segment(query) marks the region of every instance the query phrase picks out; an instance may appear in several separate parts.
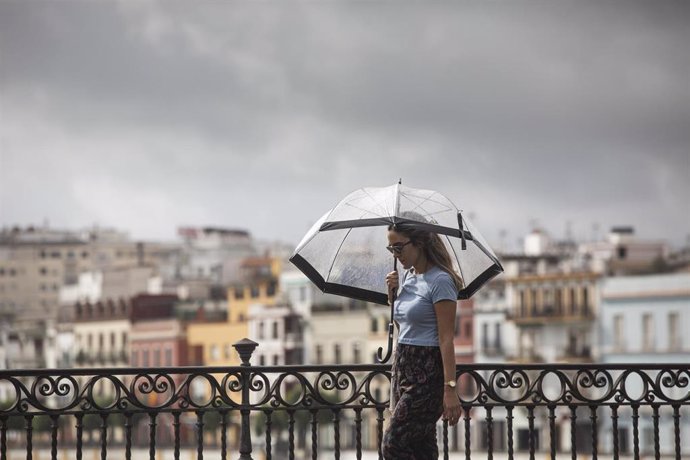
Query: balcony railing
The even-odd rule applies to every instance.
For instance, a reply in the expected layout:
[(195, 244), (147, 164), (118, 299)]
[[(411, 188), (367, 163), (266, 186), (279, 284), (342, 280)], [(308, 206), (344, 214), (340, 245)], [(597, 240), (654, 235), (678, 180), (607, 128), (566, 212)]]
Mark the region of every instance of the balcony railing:
[[(220, 367), (11, 370), (0, 371), (0, 459), (31, 458), (39, 452), (49, 452), (50, 458), (117, 458), (190, 458), (189, 451), (197, 458), (243, 459), (348, 458), (381, 458), (380, 447), (387, 421), (390, 365), (252, 366), (249, 360), (256, 344), (246, 340), (234, 344), (242, 359), (241, 367)], [(574, 459), (582, 452), (593, 458), (640, 458), (641, 453), (680, 459), (690, 455), (690, 365), (484, 365), (458, 365), (457, 376), (467, 394), (459, 395), (464, 411), (462, 421), (454, 428), (441, 421), (438, 425), (438, 441), (444, 458), (491, 458), (501, 452), (501, 458), (534, 457), (541, 452), (553, 459), (567, 455)]]

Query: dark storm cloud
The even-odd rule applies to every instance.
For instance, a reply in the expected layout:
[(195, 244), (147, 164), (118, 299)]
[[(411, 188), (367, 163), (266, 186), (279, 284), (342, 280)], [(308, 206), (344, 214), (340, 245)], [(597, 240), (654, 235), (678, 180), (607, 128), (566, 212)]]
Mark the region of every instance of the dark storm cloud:
[[(258, 235), (298, 239), (309, 223), (344, 194), (363, 185), (388, 185), (401, 176), (409, 186), (440, 189), (474, 215), (490, 240), (502, 227), (516, 239), (534, 218), (561, 236), (566, 220), (584, 237), (593, 223), (634, 225), (647, 237), (667, 237), (680, 242), (690, 230), (690, 84), (689, 32), (690, 8), (683, 2), (588, 2), (404, 3), (229, 3), (3, 2), (0, 6), (0, 102), (2, 106), (0, 185), (1, 222), (102, 222), (126, 228), (141, 236), (169, 236), (177, 223), (244, 225)], [(31, 187), (27, 177), (44, 187)]]

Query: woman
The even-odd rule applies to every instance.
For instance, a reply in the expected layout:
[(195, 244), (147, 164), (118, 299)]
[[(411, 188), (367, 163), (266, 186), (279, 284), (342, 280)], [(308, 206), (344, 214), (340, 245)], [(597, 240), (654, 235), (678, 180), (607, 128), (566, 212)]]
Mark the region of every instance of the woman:
[[(403, 223), (390, 226), (388, 230), (389, 249), (405, 269), (402, 286), (394, 305), (394, 318), (400, 328), (393, 366), (393, 399), (397, 399), (389, 426), (383, 440), (383, 455), (386, 460), (410, 460), (437, 459), (436, 423), (441, 415), (452, 425), (456, 424), (461, 414), (460, 404), (455, 388), (455, 361), (453, 341), (457, 295), (462, 286), (462, 279), (453, 269), (449, 254), (438, 235)], [(398, 288), (399, 280), (397, 271), (393, 271), (386, 276), (389, 298)]]

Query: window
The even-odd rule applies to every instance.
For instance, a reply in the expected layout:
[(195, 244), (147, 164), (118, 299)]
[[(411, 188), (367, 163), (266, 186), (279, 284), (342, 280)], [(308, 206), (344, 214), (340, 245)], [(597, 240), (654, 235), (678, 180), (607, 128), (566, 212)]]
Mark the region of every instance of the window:
[(264, 366), (265, 364), (265, 357), (264, 355), (260, 355), (259, 360), (259, 364), (260, 366)]
[(277, 339), (278, 337), (278, 327), (279, 325), (277, 321), (274, 321), (272, 327), (272, 337), (273, 339)]
[(224, 351), (224, 357), (229, 360), (231, 357), (231, 345), (229, 344), (225, 344)]
[(153, 354), (154, 358), (154, 367), (160, 367), (161, 365), (161, 356), (160, 349), (156, 348), (158, 349), (155, 349)]
[(142, 366), (145, 367), (149, 367), (149, 350), (143, 350), (142, 355)]
[(128, 340), (127, 332), (122, 332), (122, 347), (125, 348), (126, 348)]
[(234, 289), (234, 293), (235, 299), (243, 299), (244, 297), (244, 289), (239, 287)]
[(48, 271), (47, 268), (43, 267), (41, 267), (39, 271), (42, 276), (45, 276), (46, 275)]
[(669, 340), (668, 347), (670, 351), (679, 351), (681, 348), (681, 337), (679, 332), (679, 328), (680, 320), (678, 312), (672, 312), (668, 314), (668, 334)]
[(617, 253), (618, 259), (625, 259), (627, 256), (627, 247), (623, 246), (621, 246), (617, 248)]
[(562, 291), (560, 288), (556, 288), (555, 293), (555, 298), (554, 300), (556, 313), (559, 315), (562, 315)]
[(173, 356), (172, 349), (168, 347), (166, 347), (165, 352), (165, 366), (169, 366), (168, 367), (173, 365)]
[(582, 314), (585, 316), (589, 316), (589, 294), (588, 289), (586, 286), (582, 288), (582, 306), (583, 310)]
[(544, 313), (548, 315), (553, 313), (554, 309), (554, 291), (548, 288), (543, 290), (543, 305)]
[(650, 351), (654, 349), (654, 324), (652, 315), (648, 313), (642, 315), (643, 341), (642, 345), (644, 350)]
[(335, 364), (341, 364), (341, 358), (342, 360), (341, 352), (341, 348), (340, 344), (335, 344), (334, 347), (334, 360)]
[(617, 314), (613, 316), (614, 340), (614, 349), (620, 351), (625, 350), (625, 345), (624, 316), (621, 314)]
[(323, 360), (323, 349), (322, 345), (317, 345), (315, 351), (316, 357), (316, 364), (322, 364)]
[(269, 283), (267, 287), (267, 296), (275, 296), (276, 293), (277, 283), (272, 281), (272, 282)]
[(133, 350), (131, 353), (131, 364), (133, 367), (137, 367), (138, 365), (138, 355), (137, 351)]
[(576, 302), (577, 304), (576, 297), (576, 292), (575, 288), (570, 288), (569, 293), (570, 291), (570, 315), (573, 316), (576, 314), (577, 309)]
[(468, 321), (467, 320), (464, 324), (464, 333), (465, 339), (471, 339), (472, 337), (472, 322)]
[(377, 333), (378, 331), (378, 319), (376, 318), (371, 318), (371, 332), (373, 333)]
[(361, 363), (361, 348), (360, 344), (356, 342), (356, 343), (353, 344), (353, 361), (356, 365), (357, 364)]
[(526, 301), (525, 296), (526, 298), (525, 291), (521, 289), (520, 294), (520, 316), (522, 317), (526, 316)]
[(100, 333), (98, 337), (98, 345), (99, 351), (102, 351), (104, 347), (104, 334), (102, 333)]
[(210, 359), (213, 361), (217, 361), (220, 357), (219, 350), (218, 346), (214, 344), (215, 345), (211, 345), (210, 350)]
[(116, 340), (116, 336), (115, 332), (111, 332), (110, 337), (110, 345), (111, 349), (115, 348)]
[(502, 345), (501, 332), (501, 322), (496, 322), (495, 325), (494, 346), (497, 350), (501, 349)]
[(273, 364), (274, 366), (278, 366), (279, 364), (279, 359), (280, 361), (279, 355), (274, 355), (273, 358)]
[(489, 348), (489, 338), (488, 334), (489, 324), (487, 323), (483, 323), (482, 326), (482, 333), (481, 340), (482, 346), (485, 350)]
[(257, 335), (259, 340), (263, 340), (264, 338), (264, 325), (263, 321), (261, 321), (258, 323), (257, 330)]
[(251, 298), (258, 298), (260, 294), (258, 286), (251, 286), (250, 291)]

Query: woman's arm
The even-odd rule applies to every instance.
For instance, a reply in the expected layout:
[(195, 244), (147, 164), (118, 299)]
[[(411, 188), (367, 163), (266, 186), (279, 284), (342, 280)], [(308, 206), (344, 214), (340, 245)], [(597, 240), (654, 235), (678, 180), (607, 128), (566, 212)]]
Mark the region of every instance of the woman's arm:
[(443, 300), (434, 304), (434, 308), (436, 313), (439, 338), (439, 344), (442, 358), (444, 375), (444, 403), (443, 418), (449, 421), (449, 425), (455, 425), (458, 421), (462, 412), (459, 399), (456, 392), (456, 388), (451, 387), (445, 384), (445, 382), (456, 381), (455, 372), (456, 369), (454, 345), (453, 341), (454, 335), (456, 307), (456, 302), (449, 300)]

